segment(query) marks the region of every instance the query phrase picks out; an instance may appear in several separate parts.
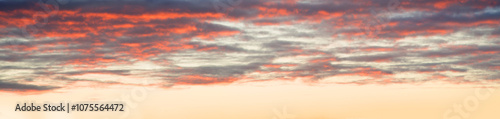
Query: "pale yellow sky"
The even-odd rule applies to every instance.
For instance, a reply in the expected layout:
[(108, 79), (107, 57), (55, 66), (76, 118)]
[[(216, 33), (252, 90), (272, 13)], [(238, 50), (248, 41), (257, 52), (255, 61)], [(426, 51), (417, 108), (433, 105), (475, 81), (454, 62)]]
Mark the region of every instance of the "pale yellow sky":
[[(208, 86), (178, 86), (168, 89), (145, 88), (132, 86), (118, 86), (106, 89), (97, 88), (71, 89), (36, 95), (21, 95), (9, 93), (2, 93), (3, 97), (10, 97), (1, 99), (0, 117), (16, 119), (51, 119), (55, 118), (84, 119), (93, 118), (100, 119), (110, 118), (143, 119), (162, 118), (177, 119), (281, 119), (285, 114), (296, 119), (449, 119), (496, 119), (500, 117), (498, 110), (500, 106), (500, 92), (495, 89), (489, 90), (485, 88), (472, 88), (472, 85), (458, 85), (439, 83), (435, 82), (417, 85), (403, 84), (379, 85), (369, 85), (327, 84), (310, 86), (299, 82), (275, 81), (271, 82), (258, 82), (226, 85)], [(126, 112), (72, 112), (68, 114), (64, 112), (14, 112), (16, 103), (32, 102), (41, 103), (48, 101), (54, 103), (64, 102), (77, 103), (87, 102), (98, 103), (104, 103), (117, 100), (127, 103)], [(470, 106), (476, 107), (470, 111), (463, 107), (464, 112), (469, 115), (462, 116), (454, 112), (444, 117), (445, 113), (456, 104), (463, 105), (465, 99)], [(473, 103), (476, 98), (478, 103)]]

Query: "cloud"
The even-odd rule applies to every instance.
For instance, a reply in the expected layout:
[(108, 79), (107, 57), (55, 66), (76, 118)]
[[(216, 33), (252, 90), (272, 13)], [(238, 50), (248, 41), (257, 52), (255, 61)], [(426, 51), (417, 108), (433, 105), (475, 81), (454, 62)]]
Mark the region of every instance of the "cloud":
[(44, 86), (28, 84), (23, 84), (19, 83), (11, 82), (0, 81), (0, 90), (9, 91), (38, 91), (51, 90), (60, 88), (62, 87), (52, 86)]
[[(175, 82), (173, 86), (180, 85), (195, 85), (228, 84), (240, 81), (257, 81), (278, 79), (289, 80), (304, 80), (314, 82), (336, 76), (361, 76), (367, 79), (350, 82), (359, 84), (376, 83), (410, 83), (424, 79), (440, 79), (448, 81), (454, 77), (462, 77), (454, 80), (469, 80), (476, 77), (470, 73), (474, 71), (485, 72), (481, 78), (492, 80), (497, 79), (500, 36), (499, 23), (500, 7), (498, 2), (493, 0), (475, 1), (400, 0), (397, 4), (387, 0), (359, 1), (279, 1), (245, 0), (238, 4), (219, 3), (214, 0), (181, 0), (173, 1), (151, 0), (123, 1), (113, 0), (99, 1), (87, 0), (71, 1), (67, 3), (58, 3), (58, 10), (50, 12), (45, 10), (56, 10), (55, 6), (43, 6), (35, 1), (0, 1), (0, 70), (4, 71), (1, 75), (5, 78), (16, 82), (1, 82), (6, 90), (13, 90), (17, 87), (27, 88), (22, 90), (53, 90), (64, 87), (68, 82), (89, 81), (95, 80), (73, 77), (89, 74), (94, 74), (105, 77), (118, 76), (131, 79), (136, 78), (168, 82)], [(50, 81), (62, 87), (30, 85)], [(120, 84), (127, 85), (132, 83), (124, 81), (102, 83), (103, 85)], [(406, 73), (419, 73), (416, 77), (398, 77)], [(150, 62), (150, 65), (134, 66), (141, 62)], [(222, 11), (215, 8), (220, 4), (226, 5)], [(130, 67), (141, 67), (145, 69)]]

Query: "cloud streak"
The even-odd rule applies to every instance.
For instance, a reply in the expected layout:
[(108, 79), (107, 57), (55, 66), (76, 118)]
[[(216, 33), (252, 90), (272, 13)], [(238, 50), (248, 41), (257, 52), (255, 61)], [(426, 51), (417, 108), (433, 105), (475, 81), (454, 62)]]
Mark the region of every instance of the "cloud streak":
[[(91, 78), (84, 78), (76, 76), (92, 76), (106, 79), (118, 76), (132, 80), (128, 81), (113, 80), (113, 84), (127, 85), (140, 80), (158, 80), (157, 87), (172, 81), (176, 85), (197, 85), (228, 84), (238, 82), (272, 80), (302, 80), (319, 83), (330, 77), (363, 76), (365, 80), (346, 82), (359, 84), (415, 82), (423, 79), (454, 82), (485, 80), (498, 80), (500, 44), (499, 31), (500, 6), (496, 0), (473, 0), (461, 1), (455, 0), (435, 1), (431, 0), (353, 1), (346, 0), (336, 1), (277, 1), (245, 0), (221, 11), (213, 6), (214, 1), (183, 0), (175, 1), (163, 1), (159, 0), (147, 1), (92, 1), (82, 0), (65, 3), (43, 4), (28, 0), (26, 1), (0, 1), (0, 68), (6, 73), (0, 73), (0, 89), (15, 91), (38, 90), (55, 90), (68, 87), (71, 83), (64, 79), (92, 81), (99, 85), (111, 84)], [(406, 73), (417, 73), (416, 77), (400, 77)], [(53, 82), (53, 86), (36, 85), (44, 82)], [(473, 72), (484, 72), (477, 75)]]

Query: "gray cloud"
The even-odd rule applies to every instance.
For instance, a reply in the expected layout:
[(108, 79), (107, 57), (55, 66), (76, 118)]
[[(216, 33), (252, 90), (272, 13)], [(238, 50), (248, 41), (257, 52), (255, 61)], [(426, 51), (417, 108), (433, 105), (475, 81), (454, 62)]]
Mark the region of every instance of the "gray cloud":
[(0, 90), (15, 91), (22, 91), (35, 90), (40, 91), (47, 90), (51, 90), (56, 89), (61, 87), (53, 86), (43, 86), (27, 84), (23, 84), (19, 83), (11, 82), (0, 81)]

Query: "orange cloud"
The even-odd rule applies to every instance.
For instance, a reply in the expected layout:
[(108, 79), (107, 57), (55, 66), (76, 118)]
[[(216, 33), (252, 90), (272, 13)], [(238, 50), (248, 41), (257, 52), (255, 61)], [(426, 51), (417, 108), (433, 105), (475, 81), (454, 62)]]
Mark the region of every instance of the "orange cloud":
[(211, 84), (225, 83), (229, 83), (233, 82), (237, 80), (237, 78), (231, 77), (210, 77), (198, 75), (183, 75), (185, 76), (180, 76), (177, 81), (176, 84), (196, 85)]

